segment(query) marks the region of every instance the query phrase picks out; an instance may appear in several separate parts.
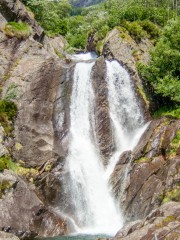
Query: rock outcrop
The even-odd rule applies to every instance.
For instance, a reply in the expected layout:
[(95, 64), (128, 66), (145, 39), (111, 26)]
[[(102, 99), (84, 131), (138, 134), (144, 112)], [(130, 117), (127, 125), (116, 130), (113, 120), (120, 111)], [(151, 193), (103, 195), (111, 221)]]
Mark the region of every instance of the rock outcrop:
[(180, 143), (179, 136), (180, 124), (180, 120), (168, 118), (163, 118), (159, 120), (155, 120), (151, 122), (142, 136), (138, 144), (132, 152), (126, 152), (121, 155), (119, 160), (111, 177), (111, 182), (113, 187), (113, 191), (119, 201), (127, 220), (137, 219), (141, 219), (145, 217), (154, 209), (155, 209), (163, 203), (170, 200), (179, 201), (180, 199), (178, 182), (180, 178), (179, 172), (180, 158), (178, 151)]
[(19, 238), (14, 235), (10, 233), (5, 233), (7, 232), (0, 231), (0, 239), (3, 240), (19, 240)]
[[(45, 46), (31, 38), (22, 41), (15, 38), (8, 38), (1, 30), (0, 35), (0, 60), (2, 64), (0, 66), (0, 78), (3, 85), (3, 97), (6, 97), (7, 90), (13, 85), (16, 97), (15, 101), (18, 107), (18, 114), (15, 122), (14, 141), (19, 144), (20, 148), (14, 149), (13, 154), (15, 159), (24, 161), (27, 165), (32, 166), (42, 165), (42, 164), (55, 156), (56, 154), (54, 143), (55, 134), (54, 125), (57, 121), (54, 117), (54, 111), (57, 111), (57, 107), (53, 107), (61, 102), (61, 104), (58, 108), (65, 117), (66, 113), (62, 112), (62, 108), (64, 109), (62, 97), (58, 95), (66, 86), (69, 79), (68, 70), (69, 72), (69, 65), (67, 65), (61, 60), (57, 56), (51, 49), (55, 49), (59, 52), (66, 42), (51, 39), (48, 43), (46, 38)], [(8, 4), (7, 7), (14, 12)], [(67, 97), (69, 102), (69, 97), (67, 93), (65, 97)], [(62, 118), (61, 121), (65, 121)]]
[[(149, 102), (144, 92), (141, 80), (138, 74), (136, 63), (139, 61), (146, 63), (150, 60), (149, 51), (153, 46), (151, 42), (147, 39), (143, 39), (137, 44), (134, 39), (126, 32), (119, 27), (115, 28), (107, 34), (106, 38), (101, 41), (101, 46), (100, 55), (103, 55), (105, 59), (112, 60), (117, 60), (129, 73), (133, 83), (135, 92), (140, 104), (142, 109), (143, 109), (145, 118), (148, 120), (151, 118), (149, 108), (151, 107)], [(96, 46), (100, 44), (95, 41), (93, 33), (89, 35), (87, 46), (87, 50), (92, 51), (97, 51)]]
[(33, 30), (33, 38), (38, 41), (42, 43), (44, 43), (43, 42), (45, 35), (44, 31), (32, 16), (32, 13), (28, 12), (25, 6), (23, 5), (21, 1), (17, 0), (0, 0), (1, 13), (4, 18), (9, 22), (10, 21), (16, 21), (20, 20), (29, 23)]
[(65, 234), (67, 230), (66, 220), (64, 219), (56, 213), (55, 213), (49, 208), (45, 207), (44, 203), (40, 200), (35, 192), (35, 187), (31, 184), (19, 177), (15, 174), (5, 169), (4, 173), (0, 173), (0, 178), (1, 184), (6, 184), (6, 189), (3, 196), (0, 200), (0, 230), (7, 232), (12, 233), (21, 238), (35, 237), (37, 235), (46, 237), (47, 236), (53, 236)]
[(138, 220), (130, 223), (121, 229), (112, 240), (150, 240), (154, 239), (163, 240), (167, 239), (170, 240), (177, 240), (179, 239), (180, 231), (180, 204), (175, 202), (169, 202), (156, 209), (156, 210), (151, 212), (146, 218), (142, 220)]
[(100, 57), (96, 62), (93, 68), (93, 85), (95, 96), (95, 129), (97, 141), (102, 158), (105, 165), (109, 162), (106, 162), (109, 160), (112, 154), (114, 149), (113, 136), (111, 125), (111, 122), (109, 114), (108, 97), (108, 91), (106, 79), (106, 65), (105, 61), (103, 57)]

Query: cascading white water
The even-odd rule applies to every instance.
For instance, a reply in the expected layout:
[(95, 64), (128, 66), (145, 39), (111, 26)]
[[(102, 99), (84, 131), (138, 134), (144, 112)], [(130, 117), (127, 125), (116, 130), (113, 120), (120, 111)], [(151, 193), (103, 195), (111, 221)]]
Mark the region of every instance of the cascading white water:
[(108, 179), (111, 173), (112, 173), (121, 153), (127, 150), (132, 150), (136, 145), (140, 137), (146, 128), (146, 125), (144, 125), (144, 118), (139, 106), (130, 77), (128, 73), (116, 60), (110, 62), (106, 60), (107, 72), (107, 76), (106, 80), (108, 84), (108, 90), (109, 112), (112, 124), (112, 128), (114, 133), (114, 137), (116, 148), (115, 152), (109, 161), (109, 164), (106, 170), (106, 176)]
[(122, 225), (122, 219), (115, 205), (114, 200), (109, 191), (107, 179), (103, 178), (104, 169), (97, 149), (93, 140), (93, 134), (91, 126), (90, 119), (92, 112), (94, 98), (92, 85), (91, 82), (91, 70), (94, 63), (78, 63), (75, 68), (73, 90), (71, 100), (71, 110), (70, 115), (71, 119), (69, 152), (67, 160), (70, 174), (71, 194), (71, 199), (73, 199), (74, 213), (75, 221), (79, 228), (78, 232), (93, 233), (103, 233), (114, 234)]
[(111, 194), (108, 184), (110, 174), (111, 174), (120, 155), (123, 151), (132, 149), (137, 143), (141, 135), (145, 129), (144, 124), (144, 120), (133, 89), (130, 78), (126, 70), (121, 67), (117, 61), (110, 62), (106, 61), (107, 69), (107, 75), (109, 110), (116, 148), (115, 153), (109, 161), (109, 165), (104, 169), (98, 147), (94, 138), (96, 135), (93, 125), (94, 113), (94, 103), (95, 99), (91, 79), (91, 73), (94, 62), (80, 62), (76, 64), (74, 75), (74, 79), (71, 99), (70, 116), (71, 123), (70, 128), (70, 135), (69, 150), (67, 160), (67, 166), (69, 173), (67, 181), (67, 189), (69, 189), (70, 195), (71, 209), (68, 214), (76, 224), (76, 231), (79, 233), (101, 233), (114, 234), (122, 227), (123, 221), (120, 211), (117, 208), (113, 197)]

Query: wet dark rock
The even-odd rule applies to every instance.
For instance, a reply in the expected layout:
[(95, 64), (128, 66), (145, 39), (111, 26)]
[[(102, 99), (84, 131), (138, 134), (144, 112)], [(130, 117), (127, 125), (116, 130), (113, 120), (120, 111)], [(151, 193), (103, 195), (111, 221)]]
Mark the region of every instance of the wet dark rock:
[(113, 152), (114, 148), (113, 135), (111, 127), (111, 122), (109, 114), (108, 97), (108, 93), (107, 82), (105, 81), (106, 77), (106, 65), (105, 61), (103, 57), (100, 57), (96, 62), (93, 68), (93, 86), (95, 94), (95, 126), (96, 136), (101, 154), (104, 159), (103, 161), (106, 166), (107, 162), (107, 161), (111, 156)]

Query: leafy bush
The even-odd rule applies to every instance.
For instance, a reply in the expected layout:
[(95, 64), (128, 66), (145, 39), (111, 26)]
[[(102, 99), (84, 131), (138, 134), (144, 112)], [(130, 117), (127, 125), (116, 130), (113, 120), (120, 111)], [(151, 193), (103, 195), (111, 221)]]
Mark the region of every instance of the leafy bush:
[(13, 121), (15, 116), (17, 112), (17, 107), (14, 102), (5, 100), (0, 100), (0, 122), (2, 125), (4, 129), (7, 134), (11, 132), (13, 129), (13, 125), (12, 121)]
[(171, 116), (176, 118), (180, 118), (180, 108), (178, 106), (174, 107), (164, 106), (160, 108), (155, 112), (154, 112), (153, 116), (154, 118), (158, 118), (162, 116)]
[(147, 66), (140, 64), (139, 68), (141, 76), (149, 81), (155, 89), (156, 93), (160, 94), (165, 97), (167, 97), (171, 100), (180, 103), (180, 64), (179, 66), (180, 58), (180, 19), (176, 19), (178, 20), (173, 20), (169, 21), (168, 25), (165, 27), (162, 35), (151, 54), (151, 60), (149, 65)]
[(4, 30), (5, 34), (9, 37), (17, 37), (19, 39), (25, 39), (29, 37), (31, 33), (31, 28), (28, 23), (24, 22), (10, 22), (6, 24)]
[(5, 169), (9, 169), (13, 171), (15, 171), (17, 167), (15, 163), (13, 162), (9, 156), (4, 156), (0, 157), (0, 171), (3, 171)]
[(140, 21), (139, 24), (143, 29), (143, 30), (147, 32), (150, 38), (155, 39), (160, 36), (160, 29), (157, 25), (152, 22), (148, 20), (142, 20), (144, 21)]
[(67, 25), (66, 18), (70, 15), (72, 8), (68, 1), (68, 0), (55, 1), (43, 0), (24, 0), (24, 3), (32, 10), (35, 15), (36, 20), (38, 21), (48, 34), (52, 36), (53, 35), (58, 34), (65, 35), (67, 32)]
[(2, 113), (6, 114), (6, 115), (8, 119), (8, 120), (12, 121), (17, 112), (17, 107), (14, 102), (5, 100), (0, 100), (0, 114)]
[(131, 22), (125, 21), (120, 24), (128, 31), (132, 38), (134, 38), (135, 41), (138, 42), (143, 38), (147, 37), (147, 32), (143, 30), (143, 29), (138, 22)]

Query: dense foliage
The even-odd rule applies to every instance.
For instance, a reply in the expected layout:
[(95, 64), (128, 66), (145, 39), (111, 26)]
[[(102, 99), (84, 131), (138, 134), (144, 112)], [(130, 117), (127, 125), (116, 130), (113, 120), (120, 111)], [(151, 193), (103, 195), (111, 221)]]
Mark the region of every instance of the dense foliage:
[(45, 29), (47, 33), (52, 34), (60, 34), (65, 35), (67, 32), (67, 23), (65, 19), (69, 16), (72, 8), (68, 1), (69, 0), (63, 0), (59, 1), (53, 0), (52, 1), (46, 0), (23, 0), (23, 1), (31, 10), (35, 16), (36, 20), (40, 22), (41, 26)]
[[(160, 26), (164, 26), (168, 20), (179, 14), (179, 9), (176, 0), (163, 0), (159, 1), (155, 0), (141, 0), (137, 1), (133, 0), (107, 0), (97, 5), (94, 5), (87, 8), (72, 8), (68, 1), (69, 0), (63, 0), (59, 1), (55, 0), (22, 0), (33, 12), (36, 18), (47, 32), (52, 35), (55, 34), (61, 34), (66, 37), (72, 47), (81, 48), (85, 48), (87, 37), (91, 32), (95, 32), (95, 38), (100, 40), (104, 38), (109, 30), (120, 25), (125, 21), (131, 22), (148, 21)], [(136, 23), (135, 27), (138, 32), (143, 25), (137, 26)], [(126, 27), (131, 29), (135, 26), (128, 26), (126, 23)], [(90, 1), (94, 3), (98, 1)]]
[(162, 34), (151, 54), (151, 60), (149, 66), (143, 66), (142, 64), (139, 66), (140, 72), (143, 78), (147, 79), (153, 86), (156, 92), (160, 94), (165, 97), (167, 97), (171, 100), (177, 103), (180, 103), (180, 45), (180, 19), (177, 18), (176, 20), (172, 20), (168, 22), (168, 23), (164, 29)]

